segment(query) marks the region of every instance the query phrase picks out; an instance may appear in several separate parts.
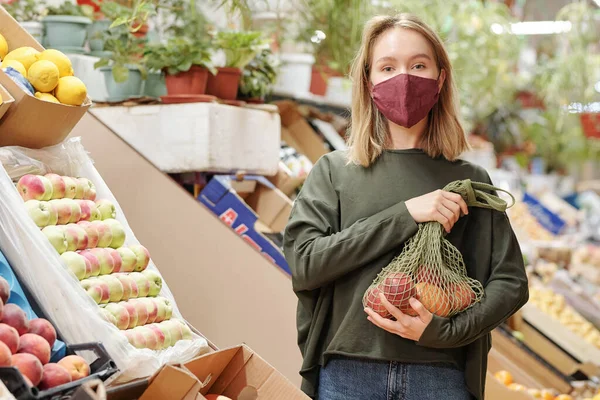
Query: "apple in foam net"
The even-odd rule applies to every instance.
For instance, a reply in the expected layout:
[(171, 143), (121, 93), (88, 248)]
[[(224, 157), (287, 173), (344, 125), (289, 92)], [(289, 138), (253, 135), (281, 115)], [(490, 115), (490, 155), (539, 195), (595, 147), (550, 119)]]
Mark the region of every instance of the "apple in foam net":
[(3, 311), (2, 322), (11, 326), (16, 329), (19, 335), (21, 336), (29, 331), (29, 322), (26, 314), (18, 305), (11, 303), (4, 305)]
[[(97, 304), (101, 304), (102, 299), (103, 295), (101, 287), (92, 280), (90, 279), (85, 279), (80, 282), (82, 287), (86, 292), (93, 300)], [(107, 302), (108, 300), (108, 288), (107, 290)]]
[(1, 342), (7, 345), (11, 353), (13, 354), (17, 353), (19, 346), (19, 341), (20, 339), (19, 334), (15, 328), (11, 326), (4, 323), (0, 323), (0, 342)]
[(48, 206), (50, 210), (50, 218), (48, 224), (48, 226), (53, 226), (58, 224), (58, 210), (55, 204), (49, 201), (45, 202)]
[(114, 270), (114, 260), (111, 253), (108, 249), (102, 248), (97, 248), (93, 249), (88, 249), (92, 254), (96, 256), (99, 261), (100, 270), (98, 275), (106, 275), (111, 274)]
[(0, 276), (0, 300), (1, 298), (3, 304), (6, 304), (10, 296), (10, 286), (8, 282), (4, 277)]
[(57, 211), (57, 225), (64, 225), (69, 223), (71, 219), (72, 209), (70, 204), (67, 199), (54, 199), (49, 202)]
[(150, 283), (150, 287), (149, 296), (155, 297), (159, 294), (162, 288), (162, 278), (158, 272), (151, 270), (147, 269), (141, 273), (148, 279)]
[(29, 379), (33, 386), (37, 386), (40, 382), (42, 378), (43, 370), (43, 366), (39, 359), (33, 355), (28, 353), (20, 353), (12, 355), (12, 366), (16, 367), (25, 377)]
[(81, 215), (80, 220), (83, 221), (89, 221), (91, 214), (92, 211), (90, 206), (87, 200), (75, 200), (75, 201), (79, 206), (81, 210)]
[(88, 237), (86, 231), (80, 226), (76, 224), (69, 224), (64, 227), (64, 231), (68, 246), (67, 250), (69, 251), (82, 250), (88, 247)]
[(20, 178), (17, 184), (17, 190), (24, 201), (31, 200), (49, 200), (52, 196), (52, 185), (48, 179), (42, 176), (27, 174)]
[(128, 310), (124, 307), (122, 303), (111, 302), (107, 304), (104, 308), (109, 312), (113, 314), (117, 321), (117, 328), (121, 330), (127, 330), (130, 324), (130, 316)]
[(28, 200), (25, 204), (26, 209), (30, 217), (34, 222), (37, 226), (42, 228), (48, 226), (51, 218), (51, 214), (54, 210), (49, 206), (47, 202), (40, 201), (36, 200)]
[(99, 280), (106, 282), (109, 288), (110, 296), (110, 302), (117, 302), (122, 300), (123, 294), (124, 289), (121, 283), (118, 279), (111, 275), (104, 275), (98, 277)]
[(88, 241), (87, 248), (96, 248), (98, 244), (99, 240), (99, 233), (97, 227), (88, 221), (81, 221), (76, 224), (80, 227), (85, 231), (87, 235)]
[(126, 274), (120, 273), (112, 274), (115, 277), (120, 281), (123, 286), (124, 290), (122, 301), (126, 301), (132, 298), (136, 298), (138, 295), (138, 290), (137, 285), (133, 279)]
[(72, 199), (65, 199), (66, 201), (71, 207), (72, 212), (71, 215), (70, 223), (76, 223), (80, 221), (82, 215), (81, 208), (77, 201)]
[(138, 292), (138, 296), (136, 297), (146, 297), (149, 295), (150, 291), (150, 282), (146, 276), (141, 273), (137, 272), (134, 272), (127, 275), (134, 280), (137, 286)]
[(97, 200), (96, 203), (98, 210), (99, 210), (102, 217), (102, 220), (111, 219), (115, 219), (116, 217), (116, 208), (112, 202), (106, 199), (100, 199), (102, 200)]
[(54, 226), (48, 226), (44, 228), (43, 227), (42, 232), (46, 237), (58, 253), (61, 254), (67, 251), (68, 245), (66, 237), (64, 231), (62, 227)]
[(116, 327), (118, 322), (117, 321), (117, 320), (113, 314), (107, 310), (101, 307), (98, 308), (100, 314), (102, 318)]
[(30, 326), (29, 333), (35, 334), (40, 336), (46, 340), (51, 348), (54, 344), (57, 338), (56, 331), (52, 325), (48, 320), (41, 318), (31, 319), (29, 324)]
[(101, 268), (100, 261), (96, 255), (94, 254), (93, 249), (89, 249), (80, 252), (79, 254), (87, 259), (90, 265), (90, 269), (86, 273), (86, 278), (100, 275)]
[(132, 329), (137, 326), (139, 322), (138, 319), (137, 309), (133, 303), (129, 303), (128, 301), (122, 301), (118, 303), (117, 303), (126, 309), (128, 313), (129, 317), (129, 324), (127, 328), (128, 329)]
[(65, 176), (62, 176), (63, 180), (65, 184), (65, 194), (64, 198), (71, 199), (75, 199), (78, 184), (77, 183), (73, 178)]
[(75, 181), (76, 185), (76, 193), (74, 199), (84, 199), (84, 195), (86, 190), (86, 188), (84, 184), (81, 180), (81, 178), (78, 178), (74, 177), (73, 180)]
[(107, 219), (102, 221), (107, 224), (111, 230), (113, 238), (109, 246), (114, 249), (118, 249), (124, 245), (126, 236), (125, 231), (121, 223), (114, 219)]
[(145, 247), (140, 244), (130, 245), (129, 248), (133, 251), (136, 256), (137, 262), (134, 270), (137, 272), (140, 272), (146, 269), (150, 261), (150, 253)]
[(51, 199), (60, 199), (65, 197), (66, 187), (65, 183), (63, 179), (60, 175), (53, 173), (49, 173), (44, 176), (51, 182), (52, 188), (52, 194)]
[(148, 309), (145, 303), (139, 299), (131, 299), (127, 302), (131, 304), (136, 308), (138, 318), (137, 325), (140, 326), (145, 325), (148, 321)]
[(122, 263), (120, 268), (120, 272), (134, 272), (137, 261), (137, 258), (134, 252), (130, 249), (126, 247), (121, 247), (115, 250), (119, 253)]
[(157, 297), (151, 300), (156, 302), (158, 310), (157, 317), (154, 322), (159, 323), (169, 319), (172, 315), (172, 306), (171, 302), (167, 299), (163, 297)]
[(84, 188), (83, 199), (88, 200), (94, 201), (96, 198), (96, 188), (95, 186), (89, 179), (85, 178), (78, 178), (79, 181), (83, 187)]
[(129, 329), (131, 330), (124, 331), (124, 333), (128, 340), (130, 344), (139, 349), (147, 348), (147, 345), (146, 340), (144, 335), (141, 331), (133, 329)]
[(98, 231), (99, 235), (99, 239), (97, 247), (103, 248), (107, 248), (112, 242), (113, 238), (112, 231), (109, 225), (102, 221), (93, 221), (92, 223)]
[(146, 326), (139, 326), (133, 329), (135, 332), (139, 332), (143, 337), (147, 348), (153, 350), (158, 350), (160, 349), (157, 335), (150, 329)]
[(163, 349), (167, 347), (170, 343), (170, 336), (168, 339), (167, 337), (163, 331), (159, 328), (158, 324), (151, 324), (147, 325), (147, 328), (154, 332), (157, 338), (157, 343), (158, 349)]
[(39, 385), (39, 389), (46, 390), (68, 383), (72, 382), (71, 374), (62, 366), (58, 364), (54, 363), (50, 363), (43, 366), (42, 380)]
[(90, 375), (90, 368), (86, 361), (82, 357), (75, 355), (69, 355), (60, 360), (58, 364), (66, 369), (70, 374), (73, 382), (86, 377)]
[(181, 324), (180, 324), (178, 320), (168, 320), (161, 323), (161, 326), (168, 330), (171, 338), (171, 346), (175, 345), (175, 343), (183, 339), (183, 328)]
[(137, 300), (146, 306), (148, 317), (146, 322), (147, 324), (154, 323), (156, 320), (158, 313), (158, 307), (157, 305), (152, 299), (148, 298), (139, 298)]
[(118, 273), (116, 272), (121, 272), (122, 264), (122, 259), (120, 254), (117, 250), (108, 248), (107, 249), (110, 253), (113, 259), (114, 263), (114, 268), (113, 272)]
[(49, 343), (42, 337), (36, 334), (31, 333), (27, 333), (20, 337), (20, 343), (18, 353), (28, 353), (33, 355), (37, 357), (43, 365), (47, 364), (50, 360), (51, 350)]
[(66, 266), (75, 276), (80, 281), (86, 278), (87, 272), (87, 263), (90, 263), (84, 256), (72, 251), (68, 251), (60, 255), (61, 260), (65, 263)]

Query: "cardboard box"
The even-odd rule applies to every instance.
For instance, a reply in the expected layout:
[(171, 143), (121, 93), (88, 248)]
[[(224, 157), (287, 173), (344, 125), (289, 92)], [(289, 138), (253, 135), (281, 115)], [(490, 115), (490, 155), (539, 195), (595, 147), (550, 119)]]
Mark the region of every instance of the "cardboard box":
[(4, 115), (12, 104), (14, 103), (14, 99), (6, 89), (1, 85), (0, 86), (0, 98), (2, 101), (0, 105), (0, 121)]
[[(91, 104), (89, 97), (81, 107), (76, 107), (42, 101), (26, 93), (4, 73), (0, 69), (0, 84), (14, 97), (14, 102), (0, 121), (0, 146), (17, 145), (32, 148), (40, 148), (60, 143), (64, 140), (86, 112)], [(10, 51), (23, 46), (29, 46), (41, 51), (45, 49), (13, 19), (4, 9), (0, 6), (0, 33), (6, 38)]]
[(292, 274), (281, 250), (275, 244), (265, 237), (262, 233), (276, 233), (281, 232), (285, 229), (293, 204), (289, 198), (264, 177), (260, 176), (247, 176), (237, 180), (235, 176), (214, 176), (201, 192), (198, 200), (209, 208), (224, 223), (229, 226), (248, 243), (270, 261), (289, 274)]
[(289, 168), (282, 162), (280, 162), (278, 171), (276, 175), (268, 178), (270, 182), (274, 184), (279, 190), (287, 196), (291, 196), (295, 192), (298, 187), (304, 183), (306, 177), (293, 177)]
[(139, 400), (195, 400), (206, 399), (205, 394), (217, 394), (226, 396), (234, 400), (301, 400), (309, 398), (257, 354), (245, 345), (241, 345), (211, 353), (201, 356), (182, 365), (165, 365), (152, 379), (148, 388)]
[(282, 128), (281, 133), (281, 139), (302, 154), (304, 154), (314, 165), (321, 157), (329, 152), (324, 141), (313, 129), (303, 116), (299, 112), (295, 103), (291, 101), (281, 101), (276, 103), (279, 108), (281, 119)]

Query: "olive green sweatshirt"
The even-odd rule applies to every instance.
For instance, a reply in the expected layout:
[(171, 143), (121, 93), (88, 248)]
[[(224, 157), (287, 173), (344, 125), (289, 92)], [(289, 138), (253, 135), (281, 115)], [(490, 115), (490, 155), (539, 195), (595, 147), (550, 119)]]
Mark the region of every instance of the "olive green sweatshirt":
[(485, 209), (471, 208), (469, 214), (458, 221), (447, 238), (462, 252), (469, 276), (480, 281), (485, 287), (485, 297), (481, 302), (466, 311), (451, 318), (434, 317), (417, 343), (382, 330), (368, 321), (362, 305), (363, 294), (377, 275), (402, 249), (405, 242), (417, 232), (417, 225), (406, 208), (405, 201), (442, 188), (451, 181), (463, 179), (491, 183), (485, 170), (463, 161), (450, 162), (442, 158), (432, 159), (420, 150), (386, 150), (370, 168), (347, 164), (345, 152), (334, 152), (322, 157), (314, 167), (295, 203), (284, 236), (284, 252), (292, 272), (293, 288), (299, 299), (297, 313), (298, 343), (303, 356), (302, 388), (311, 398), (317, 394), (319, 370), (334, 355), (410, 363), (451, 363), (464, 370), (467, 387), (477, 399), (483, 399), (488, 352), (491, 346), (490, 332), (525, 304), (528, 299), (527, 279), (519, 246), (505, 213)]

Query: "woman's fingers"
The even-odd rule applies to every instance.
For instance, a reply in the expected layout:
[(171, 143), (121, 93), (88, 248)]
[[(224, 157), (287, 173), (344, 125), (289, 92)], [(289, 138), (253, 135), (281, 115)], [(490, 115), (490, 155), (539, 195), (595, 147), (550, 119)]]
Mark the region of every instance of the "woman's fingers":
[(436, 215), (434, 215), (434, 219), (443, 225), (445, 229), (449, 234), (451, 230), (454, 223), (450, 220), (454, 217), (451, 211), (442, 206), (440, 206)]
[(468, 214), (468, 207), (462, 196), (458, 194), (444, 191), (442, 192), (445, 198), (451, 201), (459, 206), (462, 211), (463, 214), (466, 215)]

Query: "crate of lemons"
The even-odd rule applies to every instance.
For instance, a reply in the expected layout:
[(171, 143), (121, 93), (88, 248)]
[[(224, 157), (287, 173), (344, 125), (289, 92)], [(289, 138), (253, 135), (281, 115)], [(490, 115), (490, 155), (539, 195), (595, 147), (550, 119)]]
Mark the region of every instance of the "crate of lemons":
[(523, 385), (514, 382), (512, 374), (502, 369), (494, 374), (495, 379), (504, 385), (510, 390), (514, 391), (527, 393), (532, 399), (549, 400), (600, 400), (600, 392), (594, 394), (591, 388), (585, 388), (585, 393), (574, 393), (571, 395), (555, 393), (556, 391), (547, 389), (541, 390), (529, 388)]
[(85, 85), (79, 78), (75, 77), (71, 62), (67, 56), (58, 50), (48, 49), (43, 51), (39, 51), (31, 47), (20, 47), (8, 52), (9, 47), (5, 38), (0, 33), (0, 69), (12, 68), (26, 78), (35, 90), (35, 97), (43, 101), (74, 106), (81, 106), (87, 98), (87, 89)]

